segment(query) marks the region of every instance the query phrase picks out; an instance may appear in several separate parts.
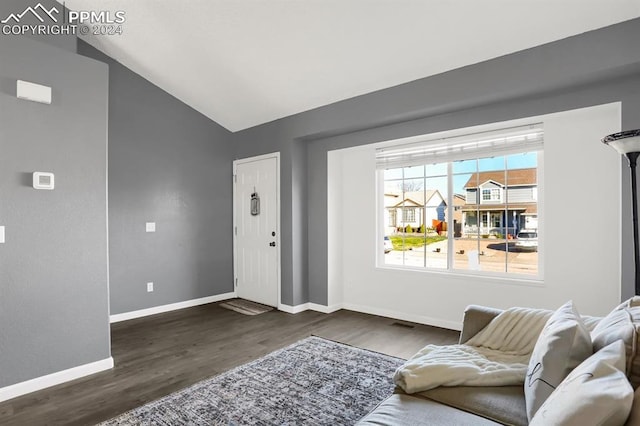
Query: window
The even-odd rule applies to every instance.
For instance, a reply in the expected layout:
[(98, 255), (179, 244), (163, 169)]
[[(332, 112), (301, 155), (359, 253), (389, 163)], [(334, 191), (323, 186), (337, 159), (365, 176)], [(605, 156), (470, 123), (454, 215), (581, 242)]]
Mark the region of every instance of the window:
[(393, 209), (388, 209), (389, 216), (388, 219), (388, 226), (391, 227), (395, 227), (397, 222), (397, 214), (396, 210), (392, 208)]
[(499, 213), (492, 213), (492, 225), (494, 228), (498, 228), (502, 227), (502, 212), (497, 212)]
[[(410, 202), (413, 207), (403, 207), (402, 222), (384, 228), (384, 233), (392, 240), (394, 249), (384, 254), (384, 265), (444, 271), (537, 277), (539, 269), (538, 244), (538, 195), (537, 186), (539, 177), (538, 160), (542, 153), (542, 130), (540, 126), (528, 126), (514, 131), (520, 136), (516, 140), (528, 139), (527, 143), (509, 143), (509, 136), (514, 130), (504, 131), (504, 135), (492, 133), (491, 139), (502, 143), (490, 146), (482, 143), (488, 135), (471, 135), (458, 145), (456, 140), (436, 141), (437, 149), (431, 149), (432, 143), (382, 149), (377, 152), (377, 162), (381, 177), (379, 191), (398, 206)], [(474, 148), (452, 152), (451, 146), (459, 145)], [(530, 237), (532, 233), (536, 236), (533, 242)], [(433, 158), (443, 158), (434, 163)]]
[(415, 222), (415, 208), (405, 208), (403, 211), (403, 219), (405, 223), (411, 223)]
[(494, 189), (483, 189), (482, 191), (483, 201), (500, 201), (501, 199), (501, 193), (500, 189), (496, 188), (492, 188)]

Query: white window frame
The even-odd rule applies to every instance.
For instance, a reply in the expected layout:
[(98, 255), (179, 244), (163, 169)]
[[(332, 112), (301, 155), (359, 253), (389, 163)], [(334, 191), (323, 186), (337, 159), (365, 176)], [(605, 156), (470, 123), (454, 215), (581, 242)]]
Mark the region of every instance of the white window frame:
[[(543, 255), (542, 248), (543, 232), (538, 232), (539, 249), (537, 274), (520, 274), (512, 272), (494, 272), (478, 270), (456, 269), (453, 257), (454, 251), (453, 223), (448, 221), (447, 231), (448, 251), (447, 268), (430, 268), (426, 266), (419, 267), (403, 265), (386, 264), (384, 254), (377, 257), (376, 267), (386, 269), (405, 270), (429, 273), (438, 273), (452, 275), (487, 277), (495, 277), (516, 282), (543, 282), (544, 274)], [(521, 151), (511, 151), (507, 153), (497, 153), (496, 156), (508, 156), (513, 154), (537, 151), (537, 180), (539, 186), (544, 176), (544, 149), (530, 151), (525, 149)], [(454, 211), (453, 200), (453, 184), (452, 161), (448, 162), (447, 175), (449, 183), (447, 201), (447, 210), (446, 217), (452, 220)], [(384, 170), (378, 169), (377, 174), (377, 180), (376, 187), (379, 194), (384, 194)], [(379, 241), (383, 241), (385, 233), (383, 220), (377, 219)], [(480, 184), (476, 190), (478, 204), (482, 204), (482, 190)], [(480, 210), (477, 219), (477, 225), (481, 226), (483, 222), (484, 212)], [(543, 202), (542, 197), (536, 197), (537, 207), (539, 211), (543, 209)], [(471, 155), (467, 160), (486, 158), (486, 155)], [(492, 188), (500, 191), (500, 201), (502, 200), (503, 192), (502, 188)], [(384, 249), (380, 248), (377, 253), (384, 253)], [(537, 196), (539, 188), (534, 188)]]

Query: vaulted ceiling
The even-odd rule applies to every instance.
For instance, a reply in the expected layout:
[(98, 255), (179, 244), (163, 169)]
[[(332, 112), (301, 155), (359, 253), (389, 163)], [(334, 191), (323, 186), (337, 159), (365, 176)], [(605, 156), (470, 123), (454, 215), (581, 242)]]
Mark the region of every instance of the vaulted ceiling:
[(640, 17), (640, 0), (264, 0), (66, 0), (66, 6), (73, 10), (124, 12), (126, 20), (122, 25), (122, 35), (83, 36), (84, 40), (231, 131), (237, 131), (352, 97), (447, 71), (634, 18)]

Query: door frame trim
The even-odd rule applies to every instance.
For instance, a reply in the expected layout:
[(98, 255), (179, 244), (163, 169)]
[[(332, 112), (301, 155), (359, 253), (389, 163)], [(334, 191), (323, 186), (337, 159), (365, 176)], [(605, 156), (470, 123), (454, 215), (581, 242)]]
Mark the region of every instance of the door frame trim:
[(280, 152), (275, 152), (266, 154), (234, 160), (232, 171), (233, 199), (232, 203), (233, 211), (232, 213), (233, 217), (232, 231), (233, 241), (233, 288), (237, 298), (237, 275), (238, 267), (237, 263), (238, 259), (237, 252), (237, 236), (235, 230), (237, 225), (236, 220), (236, 177), (237, 165), (259, 161), (272, 158), (276, 158), (276, 236), (277, 262), (276, 274), (277, 276), (277, 304), (276, 308), (280, 311), (282, 306), (281, 297), (281, 243), (281, 197), (280, 174), (281, 165)]

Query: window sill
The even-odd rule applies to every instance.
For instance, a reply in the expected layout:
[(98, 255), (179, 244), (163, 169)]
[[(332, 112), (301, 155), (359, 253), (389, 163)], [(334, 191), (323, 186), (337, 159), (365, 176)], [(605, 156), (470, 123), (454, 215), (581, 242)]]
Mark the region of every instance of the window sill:
[(544, 279), (540, 276), (535, 276), (529, 277), (524, 275), (510, 276), (501, 275), (488, 272), (467, 272), (460, 270), (448, 271), (440, 271), (433, 269), (424, 269), (424, 268), (389, 265), (376, 265), (375, 269), (379, 270), (401, 272), (415, 273), (431, 275), (436, 275), (442, 277), (450, 277), (456, 279), (467, 279), (487, 284), (494, 284), (517, 285), (532, 287), (545, 287)]

